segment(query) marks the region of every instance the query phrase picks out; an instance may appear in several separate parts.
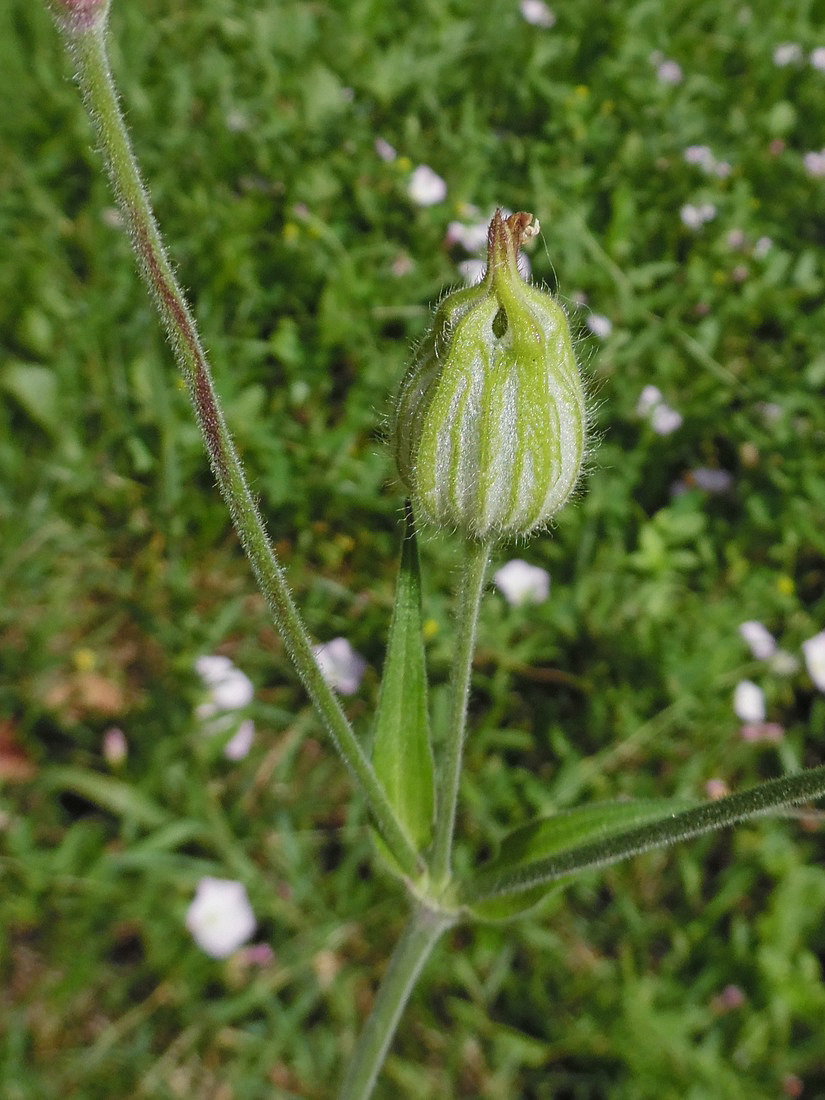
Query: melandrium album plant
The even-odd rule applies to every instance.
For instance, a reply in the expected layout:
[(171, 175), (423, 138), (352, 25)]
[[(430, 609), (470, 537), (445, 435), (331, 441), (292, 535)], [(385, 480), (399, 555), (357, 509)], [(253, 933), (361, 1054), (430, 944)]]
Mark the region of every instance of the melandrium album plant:
[[(409, 495), (395, 601), (369, 754), (326, 679), (255, 504), (214, 389), (210, 368), (193, 318), (170, 265), (129, 143), (104, 46), (108, 0), (48, 0), (72, 57), (79, 83), (129, 233), (141, 274), (155, 302), (189, 393), (215, 476), (273, 618), (319, 716), (368, 805), (380, 857), (404, 885), (411, 912), (340, 1086), (340, 1097), (350, 1100), (370, 1096), (408, 996), (440, 935), (459, 922), (511, 920), (534, 906), (557, 880), (825, 794), (825, 766), (788, 775), (708, 803), (620, 802), (592, 805), (540, 818), (505, 837), (492, 857), (466, 875), (453, 870), (455, 824), (478, 613), (492, 544), (542, 530), (568, 499), (579, 477), (586, 446), (586, 413), (581, 381), (564, 312), (554, 298), (523, 280), (517, 262), (519, 246), (536, 230), (531, 214), (495, 215), (490, 226), (487, 269), (481, 284), (445, 297), (397, 395), (393, 441), (399, 476)], [(463, 557), (450, 682), (451, 701), (435, 757), (431, 744), (416, 524), (425, 523), (459, 540)], [(199, 936), (226, 881), (214, 878), (189, 917)], [(213, 934), (205, 949), (220, 957), (232, 941)]]

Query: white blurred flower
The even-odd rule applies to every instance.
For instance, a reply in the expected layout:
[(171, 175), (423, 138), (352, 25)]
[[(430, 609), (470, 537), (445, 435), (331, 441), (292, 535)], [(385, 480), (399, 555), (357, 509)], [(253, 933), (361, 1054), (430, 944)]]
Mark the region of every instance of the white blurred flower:
[(773, 243), (771, 238), (767, 236), (761, 236), (755, 243), (752, 252), (753, 256), (758, 259), (764, 258), (770, 250)]
[(408, 195), (415, 204), (422, 206), (429, 206), (442, 202), (447, 196), (447, 186), (445, 181), (427, 165), (420, 165), (412, 173), (408, 183)]
[(673, 409), (665, 403), (660, 403), (652, 411), (649, 419), (651, 427), (656, 434), (664, 436), (670, 434), (678, 429), (682, 425), (683, 419), (680, 413)]
[(469, 224), (459, 221), (453, 221), (448, 224), (445, 241), (447, 245), (459, 244), (467, 252), (471, 254), (479, 253), (485, 248), (488, 237), (489, 218)]
[(810, 677), (814, 684), (820, 691), (825, 692), (825, 630), (802, 643), (802, 648), (807, 670)]
[(522, 16), (525, 21), (532, 25), (547, 28), (552, 28), (556, 21), (556, 16), (543, 0), (520, 0), (519, 8)]
[(680, 210), (680, 217), (683, 223), (686, 227), (695, 231), (699, 229), (706, 223), (714, 219), (717, 213), (716, 208), (713, 203), (707, 202), (699, 205), (693, 204), (684, 204)]
[(683, 73), (679, 64), (675, 60), (666, 59), (659, 64), (657, 68), (657, 77), (660, 83), (668, 85), (676, 85), (682, 82), (683, 77)]
[(604, 340), (608, 338), (612, 331), (612, 323), (609, 318), (603, 315), (595, 313), (591, 313), (586, 320), (586, 324), (590, 331), (600, 339)]
[(772, 657), (777, 649), (777, 643), (773, 636), (760, 621), (745, 621), (739, 627), (739, 633), (751, 651), (752, 655), (759, 660), (766, 660)]
[(208, 698), (195, 710), (199, 718), (207, 718), (218, 713), (242, 709), (252, 701), (254, 694), (254, 688), (250, 679), (225, 656), (202, 656), (195, 661), (195, 669), (207, 690)]
[(468, 259), (458, 264), (457, 267), (459, 273), (467, 286), (474, 286), (481, 282), (484, 277), (486, 270), (486, 262), (481, 259)]
[(641, 417), (645, 417), (658, 405), (663, 402), (663, 396), (660, 390), (655, 385), (647, 385), (643, 389), (637, 402), (636, 411), (637, 415)]
[(714, 175), (720, 178), (726, 178), (732, 171), (731, 165), (726, 161), (717, 160), (710, 147), (703, 145), (693, 145), (686, 148), (683, 155), (686, 163), (699, 167), (706, 175)]
[(393, 259), (390, 270), (393, 276), (398, 277), (402, 277), (408, 274), (413, 270), (415, 266), (414, 262), (410, 256), (404, 253), (400, 253)]
[(639, 417), (647, 419), (652, 429), (656, 434), (663, 435), (670, 434), (681, 426), (683, 419), (681, 415), (664, 402), (661, 392), (656, 386), (649, 385), (644, 387), (637, 402), (636, 412)]
[(379, 158), (383, 161), (388, 163), (394, 161), (397, 155), (396, 149), (388, 142), (384, 139), (379, 137), (374, 140), (374, 148)]
[(715, 158), (709, 146), (696, 144), (686, 147), (683, 155), (686, 163), (698, 166), (709, 172), (715, 163)]
[(689, 481), (693, 486), (710, 494), (718, 495), (728, 492), (733, 484), (733, 476), (729, 471), (718, 468), (706, 468), (700, 467), (690, 471), (688, 477)]
[(732, 250), (736, 250), (740, 249), (744, 246), (746, 239), (744, 232), (738, 228), (734, 228), (727, 233), (726, 240), (727, 246)]
[(254, 722), (250, 719), (241, 720), (236, 712), (243, 710), (254, 698), (254, 687), (249, 678), (225, 656), (202, 656), (195, 661), (195, 668), (205, 687), (207, 697), (195, 708), (195, 714), (202, 724), (203, 733), (211, 737), (222, 735), (229, 738), (224, 748), (224, 756), (236, 762), (246, 756), (250, 748), (254, 734)]
[(825, 46), (817, 47), (811, 52), (809, 60), (812, 67), (820, 71), (825, 72)]
[(249, 125), (249, 121), (246, 115), (240, 109), (232, 109), (227, 114), (225, 120), (225, 125), (230, 132), (239, 133), (248, 129)]
[(763, 692), (756, 684), (749, 680), (739, 681), (735, 689), (733, 700), (733, 708), (737, 717), (744, 723), (759, 723), (764, 722), (766, 713), (765, 701)]
[(239, 761), (247, 756), (253, 743), (255, 728), (253, 719), (245, 719), (240, 724), (237, 730), (224, 747), (224, 755), (228, 760)]
[(521, 606), (527, 604), (540, 604), (549, 597), (550, 577), (546, 570), (516, 558), (502, 566), (493, 576), (494, 583), (507, 602), (513, 606)]
[(705, 792), (708, 798), (713, 800), (717, 800), (724, 797), (730, 793), (727, 783), (722, 778), (711, 778), (705, 782)]
[(740, 734), (743, 741), (754, 743), (764, 742), (775, 743), (781, 741), (784, 735), (784, 728), (776, 722), (755, 721), (757, 722), (747, 722), (741, 727)]
[(187, 911), (186, 926), (197, 944), (205, 953), (216, 959), (225, 958), (250, 939), (256, 929), (256, 921), (243, 884), (236, 881), (205, 876), (199, 881), (194, 898)]
[(356, 652), (345, 637), (337, 637), (326, 643), (314, 647), (315, 657), (322, 674), (328, 684), (343, 695), (351, 695), (357, 691), (366, 668), (366, 662), (362, 656)]
[(803, 163), (806, 173), (813, 178), (820, 178), (825, 176), (825, 150), (817, 152), (808, 152), (803, 157)]
[(776, 46), (773, 52), (773, 60), (775, 65), (779, 67), (784, 67), (802, 60), (802, 51), (800, 46), (796, 43), (781, 43)]
[(120, 767), (125, 761), (128, 755), (128, 743), (123, 730), (118, 727), (110, 727), (104, 732), (102, 744), (102, 755), (107, 764), (112, 767)]

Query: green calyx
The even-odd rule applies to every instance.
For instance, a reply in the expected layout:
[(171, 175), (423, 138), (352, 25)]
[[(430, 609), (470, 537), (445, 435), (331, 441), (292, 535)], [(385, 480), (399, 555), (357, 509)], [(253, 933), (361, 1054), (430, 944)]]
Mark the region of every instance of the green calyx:
[(523, 212), (504, 218), (498, 210), (489, 226), (487, 270), (480, 284), (448, 295), (438, 307), (431, 330), (424, 339), (399, 391), (394, 416), (394, 445), (398, 471), (413, 500), (419, 517), (438, 527), (450, 528), (476, 539), (525, 536), (545, 526), (572, 493), (581, 470), (585, 446), (586, 416), (584, 395), (566, 316), (551, 295), (525, 283), (517, 268), (519, 246), (539, 230), (531, 215)]

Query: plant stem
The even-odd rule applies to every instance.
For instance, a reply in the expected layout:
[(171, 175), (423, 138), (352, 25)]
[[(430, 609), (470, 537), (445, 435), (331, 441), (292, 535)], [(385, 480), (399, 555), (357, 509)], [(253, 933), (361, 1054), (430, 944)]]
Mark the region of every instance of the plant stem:
[(166, 254), (147, 193), (142, 182), (119, 105), (105, 46), (105, 28), (101, 25), (72, 31), (63, 26), (67, 45), (77, 65), (77, 77), (100, 144), (113, 187), (125, 217), (140, 270), (157, 307), (178, 364), (186, 382), (213, 471), (259, 585), (300, 678), (342, 758), (364, 792), (381, 835), (403, 870), (412, 877), (422, 870), (421, 861), (394, 812), (381, 785), (335, 695), (320, 673), (307, 631), (297, 609), (251, 493), (215, 391), (208, 362), (194, 320)]
[(454, 657), (451, 680), (452, 690), (450, 715), (446, 746), (441, 764), (441, 781), (439, 793), (431, 871), (435, 889), (443, 888), (450, 878), (452, 849), (466, 725), (466, 719), (479, 610), (485, 574), (490, 552), (490, 542), (467, 539), (465, 543), (465, 558), (458, 600), (458, 613)]
[(396, 947), (378, 991), (371, 1013), (360, 1036), (339, 1095), (339, 1100), (366, 1100), (372, 1093), (377, 1076), (383, 1064), (402, 1012), (423, 966), (441, 935), (454, 921), (455, 917), (420, 906), (414, 910)]

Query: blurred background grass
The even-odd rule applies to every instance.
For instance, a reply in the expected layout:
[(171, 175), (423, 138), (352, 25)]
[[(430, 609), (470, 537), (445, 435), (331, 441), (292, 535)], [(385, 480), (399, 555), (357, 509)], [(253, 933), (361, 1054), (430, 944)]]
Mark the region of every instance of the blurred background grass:
[[(701, 797), (713, 777), (735, 788), (823, 758), (825, 703), (801, 667), (784, 676), (753, 660), (736, 632), (742, 620), (761, 619), (790, 653), (825, 625), (825, 354), (822, 343), (825, 180), (805, 170), (803, 155), (825, 146), (825, 75), (806, 60), (825, 40), (825, 4), (558, 0), (553, 28), (530, 26), (513, 0), (418, 0), (403, 7), (368, 0), (114, 4), (111, 51), (130, 127), (166, 236), (196, 307), (228, 417), (311, 630), (320, 642), (343, 634), (370, 662), (366, 679), (346, 708), (366, 737), (391, 604), (401, 511), (380, 433), (390, 394), (442, 288), (460, 281), (446, 225), (498, 204), (535, 212), (545, 231), (531, 257), (535, 276), (560, 292), (590, 380), (599, 445), (586, 491), (549, 536), (498, 555), (524, 557), (553, 575), (549, 602), (514, 610), (492, 593), (482, 615), (462, 816), (465, 866), (534, 813), (616, 795)], [(215, 492), (186, 401), (134, 268), (60, 44), (41, 5), (12, 0), (0, 10), (0, 342), (0, 656), (2, 1097), (328, 1098), (404, 917), (397, 887), (373, 872), (364, 815), (295, 681)], [(816, 815), (744, 828), (588, 877), (554, 895), (536, 917), (506, 928), (458, 929), (441, 947), (407, 1013), (377, 1095), (575, 1100), (825, 1096), (825, 880), (822, 825)], [(275, 959), (265, 968), (209, 961), (190, 940), (182, 917), (203, 873), (242, 879)], [(249, 757), (230, 765), (193, 723), (196, 655), (226, 653), (255, 681), (257, 738)], [(423, 545), (434, 710), (441, 708), (450, 652), (452, 548), (430, 537)], [(745, 743), (730, 704), (733, 687), (744, 676), (758, 681), (785, 736), (775, 744)], [(107, 727), (122, 727), (130, 746), (117, 802), (94, 782), (109, 770), (100, 748)], [(634, 411), (643, 386), (656, 385), (684, 423), (660, 437)], [(410, 170), (425, 162), (447, 181), (447, 199), (422, 209), (406, 195)], [(705, 174), (683, 152), (705, 144), (731, 171)], [(712, 468), (732, 475), (725, 493), (705, 492), (692, 471)], [(712, 204), (716, 215), (696, 231), (683, 224), (682, 206)], [(613, 323), (603, 341), (586, 329), (590, 309)], [(778, 66), (774, 50), (798, 43), (800, 58)], [(376, 136), (398, 150), (393, 162), (376, 155)]]

